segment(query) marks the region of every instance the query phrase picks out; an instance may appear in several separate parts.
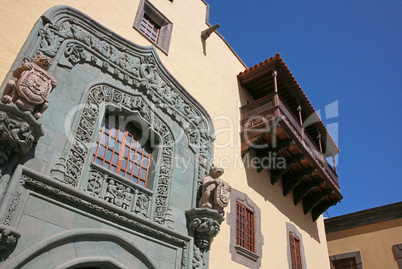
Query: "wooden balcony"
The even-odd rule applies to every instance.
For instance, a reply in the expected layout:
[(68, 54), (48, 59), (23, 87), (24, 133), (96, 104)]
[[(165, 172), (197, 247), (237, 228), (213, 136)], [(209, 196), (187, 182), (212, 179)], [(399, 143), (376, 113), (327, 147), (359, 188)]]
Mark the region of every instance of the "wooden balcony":
[[(321, 144), (317, 144), (317, 139), (313, 140), (301, 126), (300, 122), (277, 93), (264, 97), (241, 107), (241, 148), (243, 156), (252, 150), (260, 161), (257, 169), (260, 173), (264, 169), (270, 169), (271, 179), (272, 185), (282, 179), (283, 185), (283, 192), (285, 196), (293, 192), (294, 204), (296, 205), (303, 201), (304, 213), (312, 212), (314, 222), (326, 209), (342, 200), (337, 174), (325, 158), (334, 154), (322, 152), (323, 148)], [(284, 167), (267, 167), (263, 162), (272, 161), (272, 158), (285, 160)], [(328, 133), (322, 132), (322, 136), (329, 135)]]

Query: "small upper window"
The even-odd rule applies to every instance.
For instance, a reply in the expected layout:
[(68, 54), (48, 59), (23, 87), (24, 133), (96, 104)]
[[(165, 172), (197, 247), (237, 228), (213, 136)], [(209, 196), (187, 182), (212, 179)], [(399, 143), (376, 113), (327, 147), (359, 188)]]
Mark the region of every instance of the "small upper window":
[(152, 4), (145, 0), (141, 0), (136, 16), (134, 24), (134, 28), (138, 30), (142, 34), (146, 37), (160, 49), (167, 54), (169, 49), (171, 36), (173, 25), (164, 15), (155, 8)]
[(254, 252), (254, 216), (253, 212), (242, 204), (237, 201), (236, 210), (236, 245), (243, 247), (248, 250)]
[(119, 123), (119, 119), (118, 116), (107, 116), (99, 131), (99, 136), (96, 149), (93, 155), (93, 161), (98, 164), (142, 186), (146, 187), (151, 155), (151, 150), (148, 143), (142, 145), (141, 134), (141, 130), (133, 125), (132, 123)]
[(349, 257), (351, 258), (346, 258), (332, 261), (333, 269), (357, 269), (357, 265), (355, 257)]
[(144, 33), (147, 36), (155, 43), (157, 43), (158, 38), (160, 29), (161, 27), (151, 20), (148, 15), (144, 14), (144, 16), (142, 19), (140, 27), (140, 31)]

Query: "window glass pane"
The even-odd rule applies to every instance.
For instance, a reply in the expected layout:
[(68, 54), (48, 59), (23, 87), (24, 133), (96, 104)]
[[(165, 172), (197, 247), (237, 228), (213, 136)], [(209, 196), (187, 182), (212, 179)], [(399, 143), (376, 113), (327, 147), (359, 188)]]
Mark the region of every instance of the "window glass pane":
[(140, 176), (142, 179), (146, 179), (146, 176), (147, 170), (143, 169), (141, 169), (141, 173)]
[(102, 165), (103, 161), (102, 159), (98, 158), (97, 157), (96, 162), (97, 164)]
[(124, 158), (123, 157), (121, 167), (122, 169), (126, 169), (127, 164), (127, 160), (128, 159)]
[(112, 156), (112, 152), (113, 154), (112, 150), (108, 150), (106, 156), (106, 160), (110, 161)]
[(109, 143), (108, 147), (113, 149), (115, 144), (115, 139), (113, 138), (111, 138), (109, 142)]
[(138, 153), (136, 153), (135, 156), (135, 161), (136, 163), (140, 163), (141, 161), (141, 159), (142, 155)]
[(133, 175), (137, 176), (138, 178), (139, 170), (139, 166), (137, 165), (136, 164), (133, 171)]
[(101, 146), (100, 145), (98, 152), (97, 156), (98, 154), (98, 156), (103, 158), (105, 154), (105, 147)]
[(126, 141), (126, 145), (129, 146), (131, 145), (132, 137), (128, 135)]
[(119, 155), (115, 154), (114, 153), (112, 163), (116, 165), (117, 165), (118, 160), (118, 156)]
[(117, 142), (116, 145), (115, 151), (120, 152), (121, 142)]
[(130, 148), (127, 146), (125, 146), (124, 157), (128, 157), (129, 152)]
[(101, 143), (105, 145), (107, 145), (109, 138), (109, 136), (107, 134), (103, 134), (102, 138), (101, 139)]
[(148, 165), (148, 161), (149, 159), (145, 157), (143, 157), (142, 162), (142, 164), (140, 164), (144, 167), (147, 167)]
[(114, 172), (116, 171), (116, 166), (113, 166), (113, 164), (110, 168), (111, 171)]

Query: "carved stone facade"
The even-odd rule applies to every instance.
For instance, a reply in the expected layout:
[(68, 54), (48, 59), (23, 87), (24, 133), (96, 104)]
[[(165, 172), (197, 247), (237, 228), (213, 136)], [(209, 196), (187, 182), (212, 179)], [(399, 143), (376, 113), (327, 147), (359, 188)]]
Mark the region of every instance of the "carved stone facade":
[[(111, 258), (105, 264), (126, 268), (120, 263), (129, 263), (130, 259), (139, 259), (138, 264), (148, 268), (206, 268), (207, 241), (219, 232), (223, 212), (206, 209), (208, 216), (194, 218), (191, 225), (187, 226), (185, 211), (197, 206), (197, 196), (213, 154), (213, 125), (208, 113), (172, 76), (164, 67), (153, 48), (143, 48), (119, 37), (76, 10), (65, 7), (57, 7), (47, 12), (35, 26), (30, 36), (31, 42), (21, 51), (14, 66), (18, 66), (14, 75), (18, 82), (3, 82), (4, 95), (2, 101), (16, 104), (0, 104), (0, 149), (4, 149), (4, 154), (0, 152), (0, 165), (6, 163), (13, 152), (19, 152), (26, 155), (16, 161), (17, 167), (0, 182), (0, 220), (4, 227), (0, 239), (0, 249), (8, 251), (0, 254), (4, 262), (0, 262), (0, 267), (38, 266), (35, 259), (44, 261), (43, 252), (49, 255), (64, 245), (65, 239), (71, 233), (93, 234), (87, 230), (98, 227), (99, 233), (105, 235), (105, 246), (98, 242), (98, 252), (93, 257), (114, 256), (107, 244), (120, 242), (116, 249), (120, 249), (127, 260), (116, 261)], [(153, 140), (152, 168), (145, 188), (93, 162), (94, 146), (98, 138), (99, 127), (107, 114), (112, 113), (141, 125), (141, 130)], [(42, 102), (34, 103), (25, 110), (19, 103), (21, 91), (17, 89), (28, 78), (41, 82), (36, 92), (27, 86), (31, 93), (41, 97)], [(215, 193), (217, 209), (225, 204), (225, 192), (231, 189), (222, 181)], [(175, 161), (180, 158), (191, 164), (187, 175), (176, 169)], [(46, 137), (37, 141), (44, 134), (37, 120), (41, 115), (47, 109), (41, 120)], [(197, 235), (195, 246), (189, 234), (188, 228)], [(201, 264), (193, 265), (193, 260), (201, 256)], [(156, 250), (151, 253), (145, 253), (142, 248), (149, 248)], [(51, 247), (43, 249), (42, 242), (48, 242)], [(28, 58), (24, 64), (18, 63), (20, 58)], [(54, 264), (40, 268), (53, 268), (60, 265)], [(27, 234), (25, 229), (28, 225), (32, 234)], [(79, 253), (79, 246), (74, 246), (76, 255)], [(31, 256), (24, 256), (27, 251), (33, 252)], [(45, 64), (39, 67), (39, 59)], [(71, 256), (70, 263), (77, 259)], [(61, 259), (68, 258), (67, 252)], [(32, 221), (39, 223), (31, 226)]]

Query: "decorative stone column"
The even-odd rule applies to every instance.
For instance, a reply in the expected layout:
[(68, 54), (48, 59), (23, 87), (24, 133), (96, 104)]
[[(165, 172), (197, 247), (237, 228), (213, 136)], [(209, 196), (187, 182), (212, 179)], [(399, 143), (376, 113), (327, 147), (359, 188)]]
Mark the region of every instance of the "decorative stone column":
[(195, 245), (203, 251), (209, 249), (210, 239), (214, 237), (219, 233), (220, 229), (220, 225), (225, 218), (216, 210), (205, 208), (195, 208), (190, 210), (186, 211), (186, 214), (188, 222), (188, 226), (190, 233), (194, 237), (195, 241)]
[(194, 243), (193, 268), (197, 268), (201, 269), (209, 266), (205, 266), (208, 252), (209, 252), (211, 239), (219, 233), (221, 224), (224, 219), (224, 208), (229, 204), (231, 188), (228, 183), (219, 178), (224, 173), (224, 169), (211, 165), (209, 175), (204, 178), (202, 182), (202, 194), (198, 204), (200, 208), (194, 208), (190, 210), (186, 211), (187, 223), (190, 236), (194, 237)]

